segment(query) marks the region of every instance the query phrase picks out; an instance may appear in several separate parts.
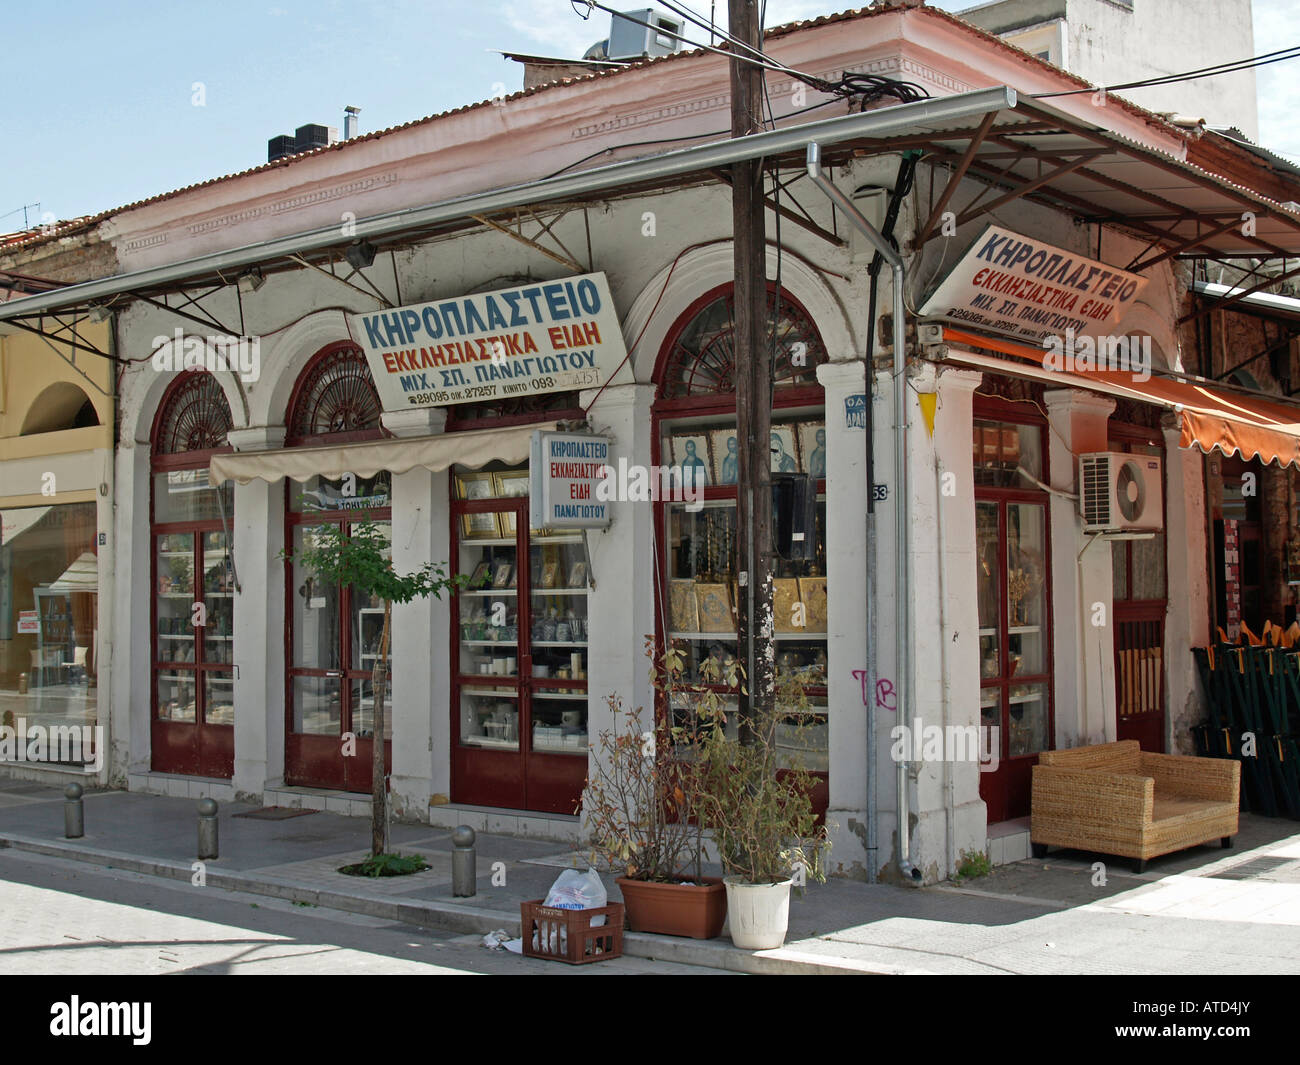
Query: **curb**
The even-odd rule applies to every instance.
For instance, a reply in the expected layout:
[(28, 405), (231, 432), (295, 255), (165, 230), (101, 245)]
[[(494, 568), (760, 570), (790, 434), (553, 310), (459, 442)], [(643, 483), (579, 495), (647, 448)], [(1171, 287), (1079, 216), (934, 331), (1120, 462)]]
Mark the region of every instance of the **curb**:
[[(520, 933), (520, 917), (507, 912), (433, 901), (409, 902), (315, 888), (280, 878), (209, 868), (204, 876), (209, 887), (283, 899), (448, 932), (483, 935), (502, 928), (517, 937)], [(745, 951), (721, 942), (628, 932), (624, 936), (624, 956), (701, 966), (754, 975), (892, 975), (903, 971), (893, 967), (807, 953), (787, 948), (756, 952)], [(155, 859), (13, 834), (0, 834), (0, 847), (189, 883), (194, 872), (190, 864), (168, 859)]]

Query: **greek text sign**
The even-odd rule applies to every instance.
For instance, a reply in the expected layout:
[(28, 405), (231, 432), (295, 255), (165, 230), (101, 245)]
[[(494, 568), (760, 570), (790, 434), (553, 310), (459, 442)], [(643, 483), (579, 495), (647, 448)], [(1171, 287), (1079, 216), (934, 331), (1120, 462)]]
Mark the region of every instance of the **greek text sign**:
[(607, 474), (610, 457), (610, 440), (606, 437), (578, 434), (537, 431), (533, 434), (530, 455), (530, 514), (533, 527), (539, 529), (572, 528), (605, 528), (611, 524), (609, 493), (598, 493), (598, 487)]
[(1148, 282), (1145, 278), (989, 224), (922, 307), (920, 316), (942, 318), (1033, 341), (1073, 330), (1076, 335), (1110, 334), (1114, 323), (1126, 313)]
[(866, 424), (866, 397), (864, 393), (845, 396), (845, 427), (851, 430), (865, 430)]
[(353, 316), (352, 331), (366, 355), (385, 411), (394, 411), (417, 406), (441, 406), (515, 396), (598, 387), (606, 383), (627, 356), (618, 319), (603, 272)]

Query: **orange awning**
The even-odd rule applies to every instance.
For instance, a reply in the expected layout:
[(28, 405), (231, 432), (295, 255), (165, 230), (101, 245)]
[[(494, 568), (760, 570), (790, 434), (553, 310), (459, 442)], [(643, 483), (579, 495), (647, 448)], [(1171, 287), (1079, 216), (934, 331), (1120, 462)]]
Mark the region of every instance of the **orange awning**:
[[(1164, 406), (1179, 416), (1181, 447), (1208, 453), (1216, 449), (1227, 455), (1239, 453), (1245, 458), (1300, 467), (1300, 407), (1204, 385), (1194, 381), (1154, 376), (1145, 381), (1135, 381), (1131, 372), (1101, 370), (1049, 370), (1044, 368), (1044, 349), (1013, 341), (944, 327), (944, 342), (948, 347), (947, 359), (997, 372), (1049, 381), (1061, 387), (1080, 387)], [(966, 346), (1009, 355), (1013, 359), (1002, 359), (961, 349)]]

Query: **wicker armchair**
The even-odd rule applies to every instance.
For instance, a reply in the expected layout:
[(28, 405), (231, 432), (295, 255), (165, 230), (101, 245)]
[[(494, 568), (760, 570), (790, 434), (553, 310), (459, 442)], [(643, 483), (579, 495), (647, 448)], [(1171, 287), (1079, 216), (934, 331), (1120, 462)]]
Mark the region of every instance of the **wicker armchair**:
[(1049, 845), (1132, 858), (1135, 872), (1143, 872), (1147, 859), (1219, 839), (1223, 848), (1230, 847), (1238, 828), (1240, 763), (1234, 760), (1191, 757), (1142, 752), (1137, 741), (1128, 741), (1041, 753), (1032, 771), (1031, 842), (1034, 857), (1044, 857)]

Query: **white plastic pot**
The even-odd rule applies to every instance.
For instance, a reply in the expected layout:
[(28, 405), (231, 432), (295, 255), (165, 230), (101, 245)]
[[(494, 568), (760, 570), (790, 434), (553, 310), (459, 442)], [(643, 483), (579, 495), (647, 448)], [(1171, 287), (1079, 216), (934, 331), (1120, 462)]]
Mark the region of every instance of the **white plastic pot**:
[(788, 926), (791, 880), (773, 884), (754, 884), (745, 882), (737, 877), (725, 877), (730, 935), (736, 947), (753, 950), (774, 949), (783, 946)]

